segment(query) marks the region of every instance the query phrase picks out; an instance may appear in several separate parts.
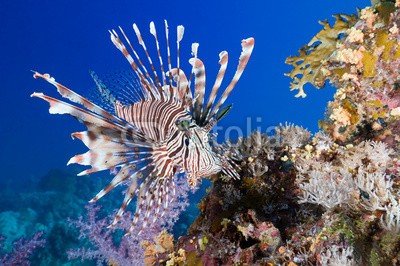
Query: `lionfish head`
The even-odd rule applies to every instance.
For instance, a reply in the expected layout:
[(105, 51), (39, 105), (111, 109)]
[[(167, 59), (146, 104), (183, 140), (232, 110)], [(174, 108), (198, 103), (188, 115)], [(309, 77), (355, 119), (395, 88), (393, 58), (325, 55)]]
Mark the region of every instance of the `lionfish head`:
[(240, 177), (235, 169), (236, 165), (225, 156), (223, 150), (216, 142), (210, 132), (216, 122), (226, 115), (231, 108), (222, 106), (240, 78), (252, 52), (255, 39), (249, 38), (242, 41), (242, 52), (239, 58), (239, 63), (232, 79), (222, 93), (218, 93), (228, 65), (228, 54), (225, 50), (219, 54), (220, 70), (205, 102), (205, 66), (198, 56), (198, 44), (192, 44), (193, 59), (188, 60), (192, 67), (188, 79), (180, 65), (180, 45), (184, 30), (183, 26), (177, 26), (176, 59), (171, 61), (168, 24), (165, 20), (165, 50), (161, 47), (154, 23), (150, 22), (150, 32), (154, 38), (157, 54), (155, 58), (151, 57), (138, 27), (133, 23), (133, 28), (139, 44), (142, 48), (144, 57), (140, 58), (139, 53), (120, 27), (121, 38), (115, 30), (110, 31), (111, 41), (122, 53), (132, 67), (132, 76), (119, 78), (116, 84), (108, 85), (92, 73), (101, 98), (96, 102), (87, 99), (57, 82), (47, 74), (34, 73), (34, 78), (42, 78), (56, 87), (60, 95), (81, 107), (38, 93), (31, 94), (50, 103), (50, 113), (67, 114), (72, 115), (87, 126), (87, 131), (73, 133), (71, 137), (80, 139), (89, 149), (86, 153), (72, 157), (68, 163), (92, 166), (78, 175), (88, 174), (109, 169), (117, 169), (116, 174), (109, 184), (96, 195), (90, 202), (96, 201), (121, 184), (130, 181), (122, 205), (117, 213), (112, 225), (116, 224), (133, 198), (138, 197), (134, 220), (129, 232), (133, 231), (139, 220), (143, 228), (149, 224), (153, 223), (169, 209), (169, 203), (175, 199), (175, 183), (179, 173), (183, 173), (193, 187), (199, 179), (221, 172), (234, 178)]

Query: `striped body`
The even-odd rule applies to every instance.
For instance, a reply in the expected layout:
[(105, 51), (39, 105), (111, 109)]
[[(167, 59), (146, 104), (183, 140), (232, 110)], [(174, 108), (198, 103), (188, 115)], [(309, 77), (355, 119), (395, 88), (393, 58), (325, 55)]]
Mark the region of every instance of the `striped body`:
[[(180, 67), (179, 56), (180, 42), (183, 37), (183, 26), (177, 26), (177, 54), (176, 67), (172, 68), (169, 40), (169, 29), (165, 21), (166, 45), (168, 72), (165, 69), (158, 38), (154, 24), (150, 23), (150, 31), (155, 39), (160, 69), (157, 71), (138, 28), (134, 23), (133, 28), (147, 59), (147, 64), (140, 58), (124, 31), (120, 30), (126, 42), (123, 42), (115, 31), (110, 31), (112, 41), (129, 62), (138, 81), (139, 88), (135, 87), (133, 80), (115, 95), (94, 76), (95, 81), (103, 98), (112, 106), (113, 112), (109, 111), (58, 83), (48, 75), (35, 72), (34, 77), (42, 78), (54, 85), (63, 97), (83, 107), (79, 107), (39, 93), (32, 94), (32, 96), (41, 98), (50, 104), (50, 113), (69, 114), (77, 118), (87, 126), (88, 131), (72, 133), (72, 137), (80, 139), (90, 150), (86, 153), (72, 157), (68, 163), (75, 163), (92, 167), (80, 173), (82, 175), (109, 169), (118, 169), (112, 181), (90, 201), (96, 201), (120, 184), (130, 182), (122, 204), (112, 224), (117, 223), (132, 199), (138, 197), (136, 212), (131, 231), (140, 218), (143, 227), (154, 221), (168, 209), (168, 203), (175, 198), (175, 188), (174, 177), (180, 173), (184, 173), (190, 185), (195, 186), (198, 180), (221, 171), (234, 178), (239, 177), (230, 160), (225, 157), (218, 144), (212, 142), (210, 131), (217, 121), (225, 115), (230, 108), (220, 108), (238, 81), (249, 59), (254, 43), (252, 37), (241, 42), (243, 50), (239, 60), (239, 64), (232, 80), (215, 104), (215, 100), (227, 67), (228, 55), (225, 51), (220, 53), (220, 69), (206, 104), (205, 103), (205, 68), (203, 62), (197, 58), (198, 43), (192, 45), (193, 58), (188, 62), (193, 66), (189, 79)], [(194, 89), (190, 87), (194, 76)], [(131, 51), (128, 51), (126, 43)]]

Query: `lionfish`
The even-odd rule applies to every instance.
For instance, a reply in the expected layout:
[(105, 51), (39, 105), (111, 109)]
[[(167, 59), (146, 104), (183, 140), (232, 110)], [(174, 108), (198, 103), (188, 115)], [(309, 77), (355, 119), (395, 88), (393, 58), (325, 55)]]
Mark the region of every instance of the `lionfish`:
[[(230, 106), (221, 108), (245, 69), (254, 46), (254, 38), (249, 38), (242, 41), (242, 50), (236, 71), (231, 81), (217, 101), (215, 101), (227, 68), (229, 54), (223, 50), (219, 55), (220, 68), (207, 102), (205, 102), (205, 66), (197, 56), (199, 43), (192, 43), (192, 57), (189, 61), (192, 67), (189, 80), (180, 67), (180, 43), (184, 34), (184, 26), (177, 26), (176, 55), (176, 67), (172, 68), (169, 40), (169, 27), (165, 20), (165, 38), (168, 70), (165, 70), (158, 37), (154, 23), (150, 22), (150, 32), (154, 38), (158, 55), (159, 67), (157, 71), (137, 25), (133, 23), (133, 29), (149, 63), (144, 63), (120, 26), (119, 28), (122, 39), (115, 30), (110, 30), (111, 41), (122, 53), (131, 65), (136, 81), (129, 82), (116, 96), (94, 75), (94, 79), (103, 100), (111, 105), (113, 110), (108, 110), (102, 105), (93, 102), (62, 85), (48, 74), (33, 73), (34, 78), (41, 78), (55, 86), (60, 95), (81, 107), (35, 92), (30, 96), (40, 98), (50, 103), (49, 114), (69, 114), (86, 125), (87, 131), (71, 133), (72, 138), (80, 139), (90, 150), (85, 153), (72, 157), (66, 165), (74, 163), (92, 167), (77, 175), (84, 175), (108, 169), (117, 169), (116, 174), (110, 183), (97, 194), (90, 202), (95, 202), (122, 183), (129, 183), (123, 202), (110, 226), (114, 226), (122, 216), (130, 201), (137, 195), (136, 211), (128, 234), (132, 232), (139, 219), (142, 221), (142, 229), (148, 225), (152, 216), (152, 224), (163, 215), (175, 196), (175, 176), (183, 172), (190, 185), (194, 187), (199, 179), (221, 172), (232, 178), (239, 178), (235, 164), (225, 156), (223, 151), (213, 139), (213, 135), (210, 131), (217, 122), (228, 113)], [(194, 78), (194, 86), (190, 85)]]

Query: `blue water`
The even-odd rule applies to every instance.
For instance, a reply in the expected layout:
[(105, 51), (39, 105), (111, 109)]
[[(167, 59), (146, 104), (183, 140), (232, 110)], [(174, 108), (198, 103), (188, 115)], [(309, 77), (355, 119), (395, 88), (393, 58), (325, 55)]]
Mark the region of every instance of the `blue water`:
[[(240, 51), (240, 40), (252, 36), (256, 39), (255, 49), (246, 71), (228, 101), (234, 103), (234, 107), (228, 116), (220, 124), (225, 127), (236, 124), (245, 130), (247, 117), (252, 117), (253, 128), (260, 125), (263, 129), (281, 122), (290, 121), (304, 126), (313, 131), (317, 131), (317, 120), (322, 118), (326, 102), (334, 94), (332, 89), (316, 90), (310, 86), (306, 87), (307, 99), (294, 98), (295, 93), (289, 91), (289, 78), (282, 75), (292, 69), (284, 63), (286, 56), (297, 54), (297, 49), (308, 42), (315, 33), (321, 29), (318, 20), (331, 19), (331, 14), (356, 12), (356, 7), (368, 6), (370, 1), (319, 1), (315, 0), (303, 1), (198, 1), (191, 3), (181, 0), (169, 1), (28, 1), (15, 0), (0, 2), (0, 68), (1, 102), (0, 151), (1, 179), (21, 179), (45, 174), (49, 168), (63, 168), (71, 156), (86, 149), (80, 142), (71, 140), (70, 133), (84, 128), (71, 117), (49, 115), (47, 103), (28, 97), (33, 91), (54, 92), (53, 88), (44, 82), (32, 78), (31, 70), (49, 73), (59, 81), (80, 92), (95, 86), (87, 71), (93, 70), (99, 73), (129, 68), (128, 64), (111, 42), (107, 31), (121, 26), (132, 34), (131, 23), (136, 22), (150, 42), (153, 37), (147, 32), (149, 22), (154, 20), (160, 33), (163, 26), (163, 19), (168, 19), (172, 35), (174, 26), (181, 24), (185, 26), (185, 34), (182, 44), (183, 68), (189, 71), (190, 67), (186, 59), (190, 57), (190, 43), (200, 42), (199, 56), (205, 61), (209, 87), (218, 69), (218, 53), (224, 49), (230, 53), (230, 72), (232, 76)], [(256, 117), (261, 117), (261, 122), (256, 122)]]
[[(322, 27), (317, 21), (327, 19), (333, 22), (332, 13), (355, 13), (357, 8), (369, 5), (370, 1), (363, 0), (351, 1), (319, 0), (297, 1), (233, 1), (221, 0), (185, 1), (181, 0), (169, 1), (75, 1), (46, 0), (42, 1), (0, 1), (0, 74), (1, 98), (0, 155), (1, 183), (15, 184), (16, 193), (23, 190), (26, 180), (36, 179), (44, 175), (51, 169), (83, 170), (77, 166), (65, 166), (70, 157), (87, 150), (81, 142), (71, 140), (70, 133), (83, 130), (83, 126), (70, 116), (48, 115), (48, 105), (42, 101), (28, 97), (33, 92), (44, 92), (51, 95), (57, 95), (53, 87), (40, 80), (33, 79), (31, 70), (48, 73), (73, 90), (82, 93), (95, 86), (88, 72), (92, 70), (103, 74), (114, 70), (130, 68), (128, 63), (110, 41), (108, 30), (122, 26), (135, 40), (131, 26), (133, 22), (137, 23), (149, 45), (153, 39), (148, 30), (149, 21), (155, 21), (158, 32), (162, 32), (164, 18), (169, 21), (171, 37), (175, 35), (175, 26), (185, 25), (185, 34), (182, 44), (182, 68), (188, 73), (191, 68), (187, 61), (190, 57), (190, 46), (192, 42), (200, 42), (199, 57), (205, 62), (209, 89), (219, 68), (218, 53), (223, 50), (229, 51), (228, 77), (233, 75), (240, 52), (240, 40), (252, 36), (256, 39), (254, 52), (242, 77), (227, 103), (235, 103), (229, 115), (219, 125), (226, 129), (230, 126), (237, 126), (244, 135), (257, 128), (265, 131), (271, 126), (288, 121), (305, 127), (314, 132), (318, 131), (317, 120), (322, 119), (327, 100), (332, 98), (334, 91), (329, 87), (318, 91), (310, 86), (306, 86), (307, 99), (297, 99), (289, 89), (290, 79), (282, 74), (292, 69), (284, 63), (286, 56), (296, 55), (298, 49), (309, 41)], [(219, 139), (225, 135), (223, 130)], [(0, 198), (3, 191), (0, 186)]]

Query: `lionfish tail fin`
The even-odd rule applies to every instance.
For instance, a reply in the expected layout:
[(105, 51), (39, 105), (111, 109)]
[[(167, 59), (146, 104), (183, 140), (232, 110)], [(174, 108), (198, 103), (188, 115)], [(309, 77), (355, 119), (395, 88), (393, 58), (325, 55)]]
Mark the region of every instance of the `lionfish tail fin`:
[(226, 152), (222, 145), (215, 143), (214, 147), (216, 152), (216, 154), (220, 160), (222, 165), (222, 172), (227, 176), (234, 179), (239, 180), (240, 176), (237, 170), (235, 169), (240, 169), (240, 168), (230, 157), (226, 155)]

